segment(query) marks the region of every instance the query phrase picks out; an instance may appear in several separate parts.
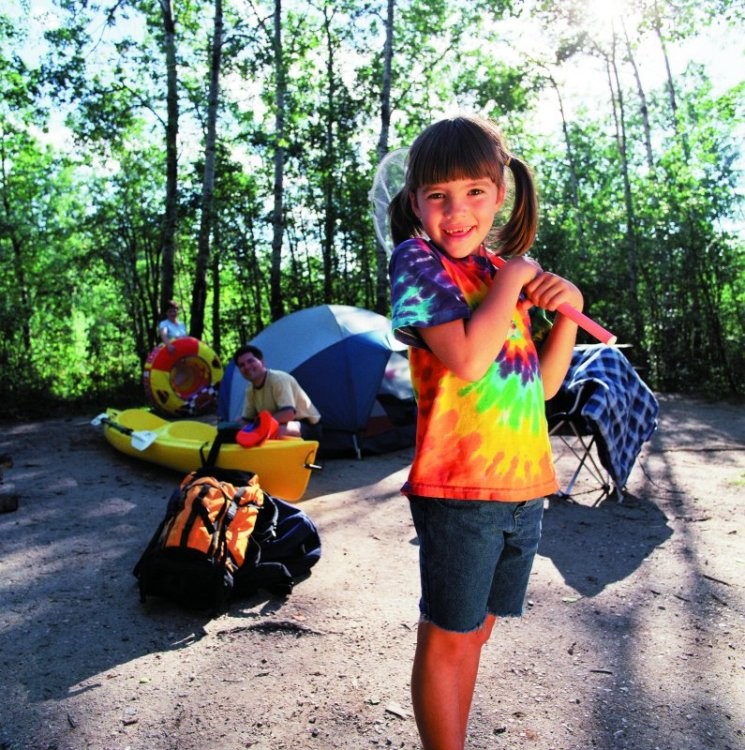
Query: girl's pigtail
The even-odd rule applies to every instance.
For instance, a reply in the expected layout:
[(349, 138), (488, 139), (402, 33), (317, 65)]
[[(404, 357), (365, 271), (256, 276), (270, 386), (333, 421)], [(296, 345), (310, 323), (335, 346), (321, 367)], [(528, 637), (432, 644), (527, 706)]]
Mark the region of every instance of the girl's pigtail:
[(394, 247), (406, 240), (419, 235), (421, 228), (421, 224), (418, 218), (414, 213), (411, 207), (408, 191), (404, 188), (395, 195), (389, 204), (388, 211), (392, 238)]
[(506, 162), (506, 166), (512, 170), (515, 185), (513, 208), (509, 219), (505, 225), (500, 228), (498, 235), (500, 245), (499, 254), (505, 257), (511, 257), (523, 255), (529, 250), (533, 243), (537, 232), (538, 216), (538, 201), (534, 181), (530, 170), (526, 163), (511, 155)]

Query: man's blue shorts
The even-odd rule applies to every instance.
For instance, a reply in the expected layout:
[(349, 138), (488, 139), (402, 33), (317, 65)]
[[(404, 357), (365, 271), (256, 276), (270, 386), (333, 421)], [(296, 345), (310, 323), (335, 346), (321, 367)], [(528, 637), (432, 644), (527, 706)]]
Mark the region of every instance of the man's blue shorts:
[(422, 619), (446, 630), (465, 633), (473, 631), (482, 626), (488, 613), (498, 616), (518, 616), (522, 614), (528, 581), (540, 538), (544, 499), (516, 503), (508, 502), (437, 499), (410, 496), (410, 507), (420, 546), (419, 556), (422, 594), (420, 604)]

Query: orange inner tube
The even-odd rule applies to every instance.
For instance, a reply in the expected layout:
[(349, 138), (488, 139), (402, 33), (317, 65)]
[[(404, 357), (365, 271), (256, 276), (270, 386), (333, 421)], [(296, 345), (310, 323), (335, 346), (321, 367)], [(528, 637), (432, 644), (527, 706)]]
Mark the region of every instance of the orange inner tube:
[(164, 412), (181, 415), (185, 414), (190, 415), (204, 413), (214, 407), (219, 386), (223, 373), (223, 368), (218, 357), (206, 344), (192, 337), (183, 337), (155, 347), (148, 356), (143, 373), (143, 384), (146, 395), (151, 403)]

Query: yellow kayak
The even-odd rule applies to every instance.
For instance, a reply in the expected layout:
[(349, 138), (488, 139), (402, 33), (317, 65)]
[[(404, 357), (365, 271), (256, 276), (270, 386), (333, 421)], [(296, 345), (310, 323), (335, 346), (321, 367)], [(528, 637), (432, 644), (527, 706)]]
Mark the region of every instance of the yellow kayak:
[[(217, 434), (217, 428), (211, 424), (190, 420), (168, 421), (145, 409), (132, 408), (119, 411), (111, 408), (93, 420), (92, 424), (102, 424), (105, 438), (115, 448), (125, 454), (168, 468), (187, 473), (201, 467)], [(318, 442), (294, 438), (268, 440), (258, 447), (245, 448), (235, 443), (222, 444), (216, 463), (219, 468), (247, 471), (257, 474), (261, 487), (271, 494), (291, 502), (300, 501), (308, 484), (318, 448)]]

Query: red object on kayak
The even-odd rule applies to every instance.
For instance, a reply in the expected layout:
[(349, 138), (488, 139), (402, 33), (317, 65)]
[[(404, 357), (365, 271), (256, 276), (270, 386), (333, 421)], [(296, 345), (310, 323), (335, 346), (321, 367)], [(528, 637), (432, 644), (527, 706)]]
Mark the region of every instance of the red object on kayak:
[(275, 438), (279, 435), (279, 424), (269, 411), (261, 411), (254, 422), (246, 426), (239, 431), (236, 436), (237, 443), (246, 448), (255, 447), (260, 445), (267, 440)]

